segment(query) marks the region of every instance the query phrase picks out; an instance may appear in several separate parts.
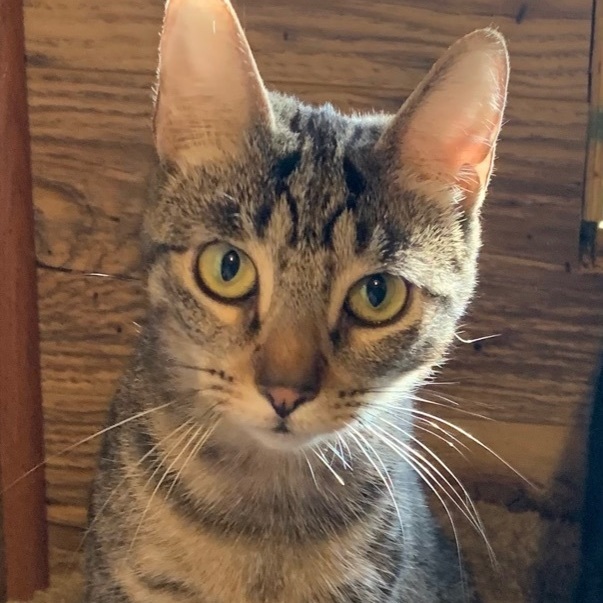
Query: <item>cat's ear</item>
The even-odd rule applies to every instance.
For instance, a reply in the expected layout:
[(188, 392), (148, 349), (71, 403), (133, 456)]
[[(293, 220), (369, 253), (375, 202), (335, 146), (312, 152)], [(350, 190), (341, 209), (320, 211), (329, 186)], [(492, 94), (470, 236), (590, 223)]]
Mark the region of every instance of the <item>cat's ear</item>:
[(242, 28), (229, 0), (167, 0), (160, 44), (157, 95), (155, 104), (154, 125), (155, 145), (160, 158), (182, 165), (197, 165), (202, 163), (222, 161), (237, 154), (244, 142), (246, 134), (253, 128), (265, 126), (271, 128), (273, 118), (268, 96)]
[(463, 192), (462, 206), (469, 211), (479, 206), (483, 200), (492, 170), (497, 139), (500, 131), (506, 102), (509, 67), (507, 48), (503, 37), (491, 28), (475, 31), (456, 42), (433, 67), (424, 80), (403, 105), (400, 111), (382, 137), (380, 144), (395, 153), (398, 168), (422, 181), (437, 181), (447, 186), (456, 184)]

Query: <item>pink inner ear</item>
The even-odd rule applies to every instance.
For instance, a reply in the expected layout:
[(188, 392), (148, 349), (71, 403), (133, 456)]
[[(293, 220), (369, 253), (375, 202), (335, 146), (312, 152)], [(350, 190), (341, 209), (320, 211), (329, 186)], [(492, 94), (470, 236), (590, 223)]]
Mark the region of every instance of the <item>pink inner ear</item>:
[(482, 115), (476, 116), (472, 119), (472, 123), (466, 125), (462, 133), (458, 134), (451, 139), (444, 143), (444, 150), (443, 154), (447, 165), (452, 173), (458, 173), (465, 164), (476, 168), (480, 165), (487, 163), (495, 145), (499, 130), (502, 116), (500, 110), (491, 107)]
[(248, 131), (255, 126), (272, 127), (272, 113), (268, 97), (243, 31), (229, 0), (171, 0), (167, 5), (160, 47), (158, 90), (154, 119), (156, 148), (160, 157), (181, 165), (197, 165), (204, 162), (224, 161), (239, 153)]

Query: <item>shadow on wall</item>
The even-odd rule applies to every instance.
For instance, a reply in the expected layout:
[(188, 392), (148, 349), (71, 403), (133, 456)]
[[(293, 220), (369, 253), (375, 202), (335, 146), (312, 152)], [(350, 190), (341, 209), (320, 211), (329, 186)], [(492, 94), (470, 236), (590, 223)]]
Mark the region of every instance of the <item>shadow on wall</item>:
[(598, 379), (595, 385), (588, 445), (586, 483), (582, 519), (582, 557), (581, 570), (575, 599), (575, 603), (601, 603), (603, 599), (603, 355), (602, 353), (599, 369)]
[[(592, 409), (588, 432), (582, 422), (577, 422), (571, 433), (551, 490), (547, 496), (550, 506), (544, 511), (550, 521), (540, 540), (538, 559), (538, 565), (535, 569), (535, 590), (538, 594), (537, 603), (550, 603), (554, 601), (572, 601), (576, 603), (603, 603), (603, 357), (602, 353), (598, 371), (594, 373), (590, 405)], [(583, 468), (584, 479), (575, 476), (575, 471)], [(585, 484), (583, 493), (575, 486), (581, 482)], [(580, 535), (574, 526), (580, 521)]]

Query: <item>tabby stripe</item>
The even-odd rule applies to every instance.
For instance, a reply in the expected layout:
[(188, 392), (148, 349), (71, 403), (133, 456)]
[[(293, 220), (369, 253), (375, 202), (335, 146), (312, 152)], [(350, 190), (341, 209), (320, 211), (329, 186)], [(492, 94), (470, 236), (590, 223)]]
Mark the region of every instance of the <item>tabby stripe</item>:
[[(332, 237), (338, 219), (348, 210), (352, 212), (356, 212), (359, 196), (366, 190), (366, 179), (360, 171), (346, 155), (343, 160), (343, 172), (344, 178), (348, 191), (348, 195), (345, 202), (337, 207), (335, 209), (323, 227), (322, 245), (332, 249), (333, 242)], [(357, 227), (357, 248), (367, 244), (368, 236), (367, 228), (364, 222), (360, 232)], [(359, 246), (358, 241), (361, 241)]]
[[(334, 506), (318, 492), (312, 494), (312, 498), (304, 501), (306, 505), (301, 513), (295, 514), (290, 507), (289, 501), (274, 500), (272, 504), (273, 517), (267, 517), (265, 513), (252, 514), (241, 504), (229, 512), (208, 504), (191, 493), (181, 480), (176, 481), (177, 470), (170, 471), (163, 477), (168, 468), (165, 459), (160, 459), (157, 451), (151, 452), (155, 443), (151, 435), (140, 430), (135, 433), (135, 444), (138, 449), (143, 470), (156, 485), (173, 511), (205, 529), (221, 536), (231, 534), (235, 537), (244, 536), (254, 541), (260, 536), (274, 536), (291, 542), (295, 541), (320, 540), (331, 536), (335, 533), (346, 530), (365, 518), (380, 510), (378, 503), (384, 496), (384, 487), (377, 477), (374, 481), (366, 481), (362, 486), (357, 498), (349, 505)], [(200, 455), (205, 462), (220, 462), (220, 457), (215, 455), (204, 456), (202, 451)], [(282, 521), (275, 520), (274, 516), (282, 517)]]
[(229, 195), (222, 194), (207, 207), (204, 219), (207, 224), (224, 238), (237, 238), (241, 236), (243, 228), (241, 217), (241, 205), (237, 200)]
[[(277, 199), (284, 195), (291, 216), (292, 226), (292, 230), (290, 238), (290, 244), (296, 244), (298, 237), (298, 228), (299, 214), (297, 204), (286, 181), (299, 166), (302, 158), (302, 152), (298, 149), (279, 159), (272, 169), (272, 177), (275, 181), (275, 194)], [(263, 237), (272, 217), (273, 211), (273, 204), (264, 201), (257, 209), (253, 218), (253, 222), (256, 232), (259, 237)]]
[(365, 191), (366, 187), (366, 180), (364, 176), (360, 171), (348, 157), (344, 157), (343, 162), (343, 168), (346, 185), (350, 194), (354, 197), (357, 197)]
[(286, 201), (291, 217), (291, 232), (289, 238), (289, 242), (290, 246), (294, 246), (298, 240), (298, 232), (299, 214), (296, 200), (291, 193), (288, 185), (284, 184), (281, 193), (284, 192)]
[(363, 252), (367, 249), (371, 239), (371, 232), (368, 223), (364, 220), (358, 220), (356, 223), (356, 235), (355, 250), (358, 255)]
[(263, 237), (272, 217), (273, 207), (269, 202), (265, 202), (260, 205), (255, 214), (253, 218), (253, 223), (257, 234), (260, 238)]
[(389, 263), (395, 260), (396, 254), (402, 249), (408, 249), (408, 238), (405, 232), (390, 223), (384, 223), (382, 226), (385, 232), (385, 240), (380, 250), (380, 258), (385, 263)]
[(312, 114), (306, 125), (306, 130), (313, 143), (314, 157), (317, 164), (325, 163), (334, 152), (337, 146), (337, 141), (336, 134), (332, 127), (331, 122), (335, 117), (335, 111), (331, 104), (325, 104), (320, 111)]
[(142, 575), (137, 576), (139, 583), (148, 590), (157, 592), (157, 591), (179, 597), (183, 597), (190, 599), (199, 600), (199, 594), (196, 590), (181, 582), (162, 576), (157, 576)]
[(272, 176), (279, 182), (288, 178), (298, 167), (301, 161), (302, 155), (301, 150), (295, 150), (294, 152), (290, 153), (279, 160), (273, 168), (272, 171)]
[(167, 254), (171, 253), (184, 254), (188, 249), (188, 247), (181, 245), (165, 243), (158, 243), (152, 242), (144, 251), (144, 260), (145, 264), (150, 265), (154, 263)]
[(298, 108), (293, 116), (290, 121), (290, 130), (294, 133), (299, 133), (301, 130), (301, 118), (302, 116), (301, 109)]

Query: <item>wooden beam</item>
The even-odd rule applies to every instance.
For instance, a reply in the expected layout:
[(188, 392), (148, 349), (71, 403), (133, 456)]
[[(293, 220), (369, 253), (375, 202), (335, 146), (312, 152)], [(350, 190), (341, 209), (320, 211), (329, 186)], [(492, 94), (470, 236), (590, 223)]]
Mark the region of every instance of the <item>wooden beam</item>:
[(590, 68), (590, 88), (589, 92), (590, 110), (586, 171), (585, 176), (585, 190), (580, 240), (580, 250), (582, 263), (585, 268), (597, 268), (597, 264), (603, 259), (599, 257), (603, 250), (601, 240), (603, 232), (603, 55), (603, 0), (594, 0), (593, 26), (592, 33), (592, 50)]
[(33, 231), (33, 207), (32, 203), (22, 0), (1, 0), (0, 6), (0, 336), (0, 498), (4, 555), (6, 594), (9, 599), (27, 600), (39, 589), (48, 585), (47, 540), (45, 506), (44, 473), (40, 469), (13, 486), (28, 470), (44, 461), (40, 381), (36, 267)]

